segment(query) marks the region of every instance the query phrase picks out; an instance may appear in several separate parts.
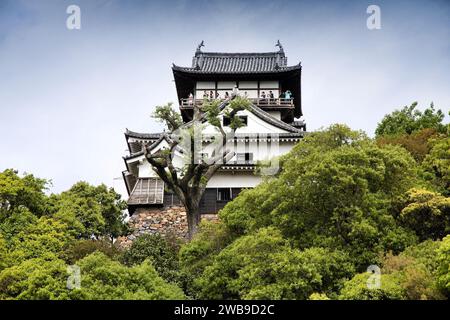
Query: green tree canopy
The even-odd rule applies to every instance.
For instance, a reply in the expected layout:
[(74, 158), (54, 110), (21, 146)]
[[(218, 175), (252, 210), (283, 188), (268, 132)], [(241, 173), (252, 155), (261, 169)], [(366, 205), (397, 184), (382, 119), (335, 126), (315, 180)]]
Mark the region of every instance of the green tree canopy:
[(447, 198), (439, 194), (425, 190), (417, 189), (412, 189), (407, 192), (404, 207), (400, 213), (400, 222), (407, 227), (415, 231), (421, 240), (432, 239), (437, 240), (442, 238), (446, 235), (450, 233), (450, 198)]
[(172, 245), (162, 236), (158, 234), (146, 234), (138, 237), (134, 240), (131, 246), (124, 254), (122, 260), (125, 264), (130, 266), (140, 264), (148, 259), (153, 265), (160, 275), (166, 280), (172, 282), (178, 282), (178, 271), (179, 267), (178, 262), (178, 249)]
[(313, 246), (322, 246), (347, 250), (359, 265), (365, 267), (375, 261), (378, 252), (384, 249), (401, 250), (406, 246), (415, 242), (415, 236), (409, 231), (397, 226), (394, 217), (387, 211), (393, 198), (401, 195), (414, 185), (417, 178), (416, 163), (409, 153), (400, 147), (392, 146), (380, 147), (360, 133), (352, 131), (344, 126), (333, 126), (327, 130), (310, 135), (298, 143), (291, 152), (281, 159), (282, 170), (278, 178), (268, 180), (255, 188), (242, 193), (219, 213), (224, 222), (233, 233), (244, 234), (259, 228), (273, 225), (280, 229), (285, 237), (292, 239), (299, 248), (307, 248)]
[(443, 194), (450, 196), (450, 128), (449, 132), (441, 137), (432, 140), (431, 142), (432, 146), (430, 152), (426, 156), (423, 163), (423, 168), (426, 174), (425, 178), (430, 181), (432, 181)]
[(90, 255), (79, 261), (77, 264), (81, 269), (81, 285), (80, 294), (83, 299), (115, 299), (138, 300), (155, 300), (184, 299), (185, 296), (180, 288), (173, 284), (169, 284), (160, 277), (155, 270), (150, 261), (146, 260), (142, 264), (128, 267), (110, 259), (102, 253), (97, 252)]
[(273, 228), (263, 228), (254, 234), (241, 237), (221, 251), (214, 259), (213, 263), (206, 268), (202, 276), (194, 281), (199, 293), (199, 298), (208, 299), (307, 299), (314, 291), (325, 291), (332, 288), (339, 287), (339, 283), (353, 273), (353, 268), (345, 254), (338, 252), (333, 252), (320, 248), (312, 248), (301, 252), (290, 247), (289, 243), (283, 238), (280, 232)]
[(441, 246), (437, 250), (437, 258), (439, 265), (437, 273), (437, 278), (438, 286), (446, 296), (448, 299), (450, 296), (450, 235), (447, 235), (443, 240)]
[(60, 259), (53, 259), (33, 258), (6, 269), (0, 272), (0, 299), (32, 299), (47, 300), (76, 299), (105, 300), (117, 299), (132, 300), (181, 299), (185, 298), (183, 292), (175, 285), (166, 283), (163, 279), (159, 277), (152, 265), (147, 261), (137, 266), (127, 267), (110, 259), (102, 253), (97, 252), (90, 255), (77, 262), (81, 277), (80, 288), (67, 289), (67, 281), (70, 274), (64, 261)]
[(409, 106), (404, 106), (401, 110), (397, 110), (385, 116), (378, 125), (375, 131), (376, 136), (391, 135), (410, 134), (426, 128), (434, 129), (438, 132), (445, 132), (445, 127), (442, 122), (444, 118), (444, 114), (440, 109), (436, 110), (433, 103), (422, 112), (416, 108), (418, 103), (414, 102)]
[(43, 215), (46, 209), (47, 199), (45, 192), (50, 183), (48, 180), (36, 178), (31, 174), (25, 174), (21, 177), (18, 172), (12, 169), (8, 169), (0, 173), (0, 214), (6, 215), (6, 210), (14, 210), (20, 207), (25, 207), (38, 216)]
[(68, 190), (58, 195), (52, 195), (50, 199), (51, 207), (50, 214), (68, 224), (78, 237), (87, 238), (92, 236), (99, 237), (105, 236), (112, 239), (129, 232), (125, 221), (125, 215), (123, 211), (126, 207), (126, 202), (121, 200), (121, 196), (112, 189), (108, 189), (105, 185), (93, 186), (85, 182), (78, 182)]

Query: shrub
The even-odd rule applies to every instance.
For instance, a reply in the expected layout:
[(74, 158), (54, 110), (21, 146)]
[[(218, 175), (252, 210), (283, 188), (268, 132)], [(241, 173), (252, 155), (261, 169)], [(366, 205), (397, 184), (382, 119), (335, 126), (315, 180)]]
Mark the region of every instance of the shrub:
[(179, 265), (178, 263), (177, 248), (169, 244), (169, 242), (162, 236), (158, 234), (146, 234), (138, 237), (134, 240), (130, 248), (123, 253), (122, 262), (129, 266), (137, 265), (141, 264), (144, 260), (149, 259), (161, 277), (170, 282), (176, 282), (179, 280), (178, 273)]
[(64, 258), (67, 262), (72, 264), (88, 255), (97, 251), (101, 252), (110, 258), (114, 260), (118, 260), (122, 252), (118, 247), (113, 245), (110, 241), (100, 240), (93, 240), (95, 239), (87, 240), (83, 239), (75, 242), (64, 252)]

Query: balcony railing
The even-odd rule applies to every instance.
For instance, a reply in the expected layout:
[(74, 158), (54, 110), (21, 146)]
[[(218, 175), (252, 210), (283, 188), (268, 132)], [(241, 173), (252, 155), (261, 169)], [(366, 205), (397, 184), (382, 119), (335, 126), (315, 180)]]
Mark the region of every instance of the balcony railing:
[[(284, 98), (248, 98), (252, 103), (260, 107), (269, 107), (286, 108), (291, 109), (289, 108), (294, 108), (293, 98), (288, 99)], [(194, 99), (184, 98), (186, 99), (181, 99), (180, 104), (181, 109), (192, 109), (194, 105), (199, 106), (203, 105), (204, 99)], [(226, 99), (220, 99), (223, 101)]]

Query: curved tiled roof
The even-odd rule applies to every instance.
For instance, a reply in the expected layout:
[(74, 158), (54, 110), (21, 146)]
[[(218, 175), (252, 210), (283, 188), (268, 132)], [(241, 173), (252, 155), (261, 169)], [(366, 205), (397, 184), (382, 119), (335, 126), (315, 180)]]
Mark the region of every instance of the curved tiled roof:
[[(151, 145), (146, 148), (149, 150), (151, 150), (158, 146), (161, 141), (165, 139), (167, 141), (170, 143), (170, 137), (166, 134), (168, 133), (149, 134), (145, 133), (140, 133), (140, 135), (158, 135), (158, 137)], [(139, 151), (123, 157), (123, 159), (127, 160), (135, 158), (141, 156), (145, 154), (143, 149)]]
[(251, 103), (250, 107), (250, 111), (258, 117), (271, 124), (277, 127), (293, 133), (301, 132), (303, 131), (293, 126), (275, 118), (268, 113), (257, 106)]
[(231, 74), (242, 73), (276, 73), (301, 69), (300, 63), (293, 66), (287, 66), (287, 58), (284, 53), (284, 51), (256, 53), (231, 53), (207, 52), (197, 51), (193, 59), (192, 67), (183, 67), (173, 64), (173, 70), (191, 73), (227, 73)]
[(130, 137), (139, 139), (152, 140), (156, 140), (160, 138), (161, 134), (162, 133), (142, 133), (131, 131), (127, 129), (126, 130), (125, 135), (127, 138)]

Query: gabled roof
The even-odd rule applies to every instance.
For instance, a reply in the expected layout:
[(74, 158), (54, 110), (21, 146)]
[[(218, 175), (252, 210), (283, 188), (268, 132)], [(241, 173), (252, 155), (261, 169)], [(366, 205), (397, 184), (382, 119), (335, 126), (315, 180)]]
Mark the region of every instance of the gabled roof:
[(160, 138), (161, 134), (162, 133), (140, 133), (128, 130), (129, 129), (126, 129), (125, 134), (126, 138), (130, 138), (128, 137), (134, 138), (146, 140), (156, 140)]
[[(171, 140), (167, 133), (159, 133), (158, 136), (159, 135), (156, 141), (153, 142), (147, 149), (148, 151), (152, 150), (160, 144), (162, 140), (166, 140), (169, 144), (171, 141)], [(144, 151), (142, 148), (139, 152), (133, 153), (129, 155), (123, 157), (124, 160), (128, 160), (139, 157), (143, 155), (144, 155)], [(150, 134), (143, 133), (141, 134), (144, 135), (150, 135)], [(151, 134), (152, 135), (156, 135), (157, 134)]]
[(258, 53), (226, 53), (206, 52), (201, 54), (198, 58), (193, 57), (196, 64), (191, 67), (183, 67), (173, 64), (172, 70), (196, 74), (211, 74), (215, 73), (226, 74), (231, 74), (268, 73), (277, 73), (301, 69), (301, 63), (293, 66), (287, 66), (287, 58), (283, 55), (282, 57), (278, 52)]
[(190, 73), (200, 73), (207, 74), (212, 73), (229, 74), (270, 73), (276, 73), (301, 69), (300, 63), (293, 66), (287, 66), (287, 58), (281, 45), (278, 40), (277, 46), (281, 49), (275, 52), (243, 53), (206, 52), (200, 51), (203, 45), (203, 41), (198, 47), (193, 58), (191, 67), (181, 67), (174, 64), (172, 70)]

